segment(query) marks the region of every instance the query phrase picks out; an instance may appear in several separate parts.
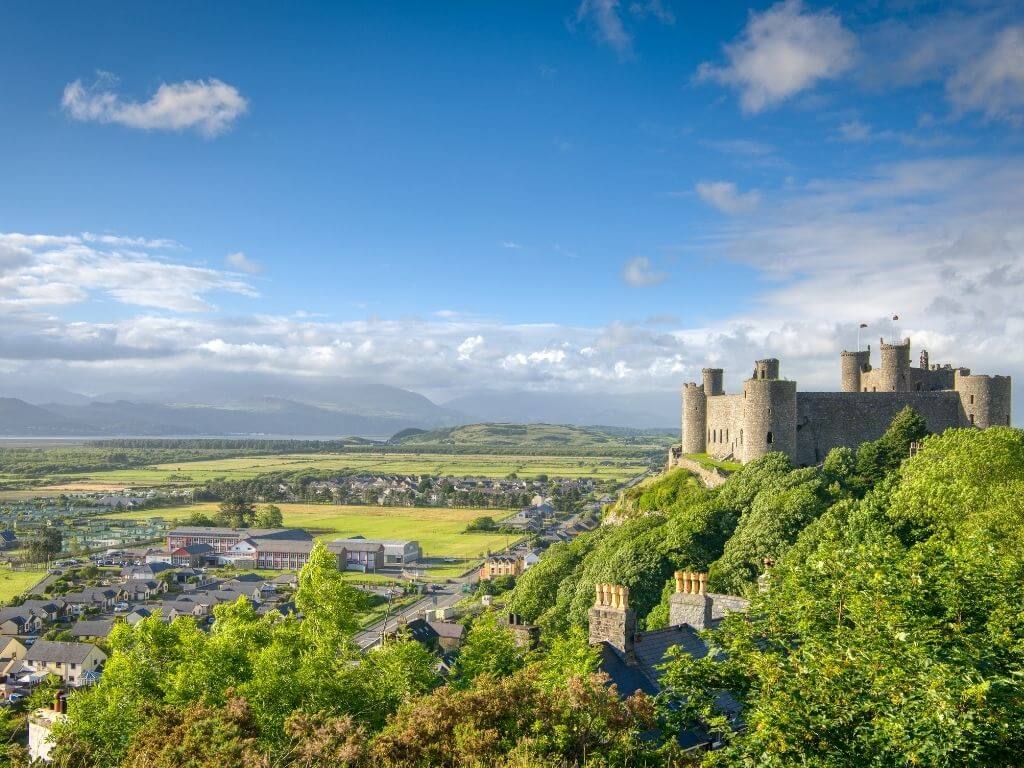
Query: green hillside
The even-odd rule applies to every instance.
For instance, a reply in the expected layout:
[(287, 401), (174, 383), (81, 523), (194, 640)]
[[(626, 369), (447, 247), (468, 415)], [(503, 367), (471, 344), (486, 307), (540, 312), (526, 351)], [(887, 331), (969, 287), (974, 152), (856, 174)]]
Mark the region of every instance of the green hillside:
[(614, 428), (588, 427), (542, 424), (482, 423), (426, 431), (407, 430), (394, 436), (390, 442), (394, 445), (411, 450), (442, 450), (446, 448), (463, 451), (468, 450), (505, 451), (512, 453), (549, 453), (555, 455), (633, 455), (662, 454), (676, 439), (676, 435), (666, 430), (629, 430)]

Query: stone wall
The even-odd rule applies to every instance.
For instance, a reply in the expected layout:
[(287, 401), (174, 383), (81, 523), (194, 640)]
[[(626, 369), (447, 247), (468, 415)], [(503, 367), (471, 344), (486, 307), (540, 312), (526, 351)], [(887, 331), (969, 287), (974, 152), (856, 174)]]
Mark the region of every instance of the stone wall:
[(706, 468), (696, 461), (679, 455), (669, 467), (683, 468), (697, 476), (708, 488), (715, 488), (725, 482), (727, 475), (714, 468)]
[(721, 395), (707, 398), (706, 441), (706, 452), (714, 458), (722, 459), (732, 455), (739, 457), (740, 434), (743, 427), (743, 395)]
[(797, 392), (797, 448), (794, 462), (799, 465), (813, 465), (821, 462), (832, 448), (842, 446), (855, 448), (862, 442), (876, 439), (883, 434), (899, 411), (909, 405), (923, 417), (932, 432), (940, 432), (948, 428), (960, 426), (960, 396), (954, 391), (933, 392), (879, 392), (875, 393)]

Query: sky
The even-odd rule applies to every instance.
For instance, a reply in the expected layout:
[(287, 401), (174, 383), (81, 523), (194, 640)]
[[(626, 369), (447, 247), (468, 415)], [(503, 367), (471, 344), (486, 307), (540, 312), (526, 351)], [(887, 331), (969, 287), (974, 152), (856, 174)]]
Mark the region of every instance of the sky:
[(511, 2), (346, 2), (6, 3), (0, 14), (0, 381), (41, 382), (91, 394), (193, 376), (254, 371), (298, 377), (355, 377), (406, 387), (441, 401), (479, 389), (625, 393), (674, 390), (709, 364), (725, 367), (727, 388), (737, 388), (756, 358), (776, 356), (802, 389), (838, 389), (840, 350), (882, 336), (907, 335), (935, 361), (966, 365), (978, 372), (1024, 374), (1024, 6), (1017, 2), (684, 2), (680, 0), (518, 0)]

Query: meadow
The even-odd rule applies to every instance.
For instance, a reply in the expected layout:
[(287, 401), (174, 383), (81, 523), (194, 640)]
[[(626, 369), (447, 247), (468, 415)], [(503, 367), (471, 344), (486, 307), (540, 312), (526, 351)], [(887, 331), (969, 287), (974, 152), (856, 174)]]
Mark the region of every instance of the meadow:
[(502, 478), (514, 473), (523, 478), (545, 475), (549, 477), (589, 477), (601, 480), (623, 481), (639, 474), (648, 468), (641, 458), (620, 458), (549, 456), (410, 454), (354, 452), (350, 453), (284, 454), (156, 464), (148, 467), (71, 473), (49, 476), (42, 480), (44, 490), (50, 492), (111, 489), (131, 487), (191, 485), (216, 479), (239, 480), (249, 479), (265, 473), (310, 470), (368, 472), (388, 474), (471, 476)]
[(5, 603), (15, 596), (21, 594), (36, 584), (46, 575), (44, 571), (14, 571), (6, 568), (0, 570), (0, 603)]
[[(460, 574), (488, 552), (499, 550), (516, 541), (516, 537), (504, 534), (463, 532), (468, 522), (482, 515), (489, 515), (499, 519), (512, 513), (500, 510), (451, 508), (354, 506), (282, 503), (277, 505), (281, 508), (285, 526), (302, 527), (319, 537), (332, 540), (360, 535), (369, 539), (411, 539), (419, 542), (425, 558), (431, 560), (430, 576), (444, 578)], [(211, 515), (217, 511), (217, 503), (204, 503), (192, 505), (116, 513), (106, 517), (118, 519), (142, 519), (159, 516), (167, 520), (184, 520), (194, 513)], [(442, 558), (455, 558), (455, 563), (444, 563)]]

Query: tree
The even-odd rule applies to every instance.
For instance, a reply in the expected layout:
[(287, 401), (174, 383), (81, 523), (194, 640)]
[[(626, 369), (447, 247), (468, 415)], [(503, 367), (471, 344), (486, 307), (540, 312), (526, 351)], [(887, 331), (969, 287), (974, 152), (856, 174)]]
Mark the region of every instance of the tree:
[[(726, 736), (727, 746), (703, 760), (714, 766), (954, 766), (958, 765), (1017, 766), (1024, 747), (1024, 613), (1019, 597), (1024, 587), (1024, 433), (1006, 427), (986, 430), (949, 430), (926, 441), (924, 450), (876, 486), (863, 500), (841, 500), (806, 528), (773, 571), (770, 590), (754, 596), (750, 611), (758, 620), (728, 616), (708, 640), (723, 653), (698, 660), (681, 653), (668, 663), (662, 678), (666, 719), (677, 726), (700, 719)], [(734, 734), (720, 705), (722, 690), (731, 692), (743, 707), (744, 731)]]
[(255, 527), (262, 528), (279, 528), (284, 526), (281, 508), (273, 504), (267, 504), (256, 509), (255, 516)]
[(492, 516), (481, 516), (474, 519), (467, 525), (466, 530), (468, 532), (480, 532), (495, 531), (498, 527)]
[(480, 675), (486, 674), (492, 677), (501, 678), (512, 674), (524, 665), (524, 653), (516, 644), (512, 631), (499, 623), (497, 612), (487, 611), (475, 620), (469, 630), (455, 666), (454, 674), (458, 685), (465, 687)]
[(62, 533), (58, 528), (47, 527), (41, 529), (33, 536), (29, 540), (27, 548), (29, 559), (34, 562), (46, 562), (62, 552)]
[(361, 592), (346, 582), (338, 566), (338, 556), (329, 550), (323, 542), (318, 540), (313, 546), (307, 562), (300, 571), (294, 599), (296, 607), (304, 618), (303, 633), (316, 635), (329, 630), (332, 635), (350, 636), (359, 627), (354, 616), (362, 606), (365, 599)]
[(252, 504), (243, 497), (234, 497), (221, 503), (218, 512), (214, 517), (214, 522), (220, 526), (239, 528), (253, 527), (256, 511)]
[(196, 527), (212, 527), (216, 524), (213, 519), (207, 515), (206, 515), (197, 511), (192, 513), (186, 522), (186, 525)]

